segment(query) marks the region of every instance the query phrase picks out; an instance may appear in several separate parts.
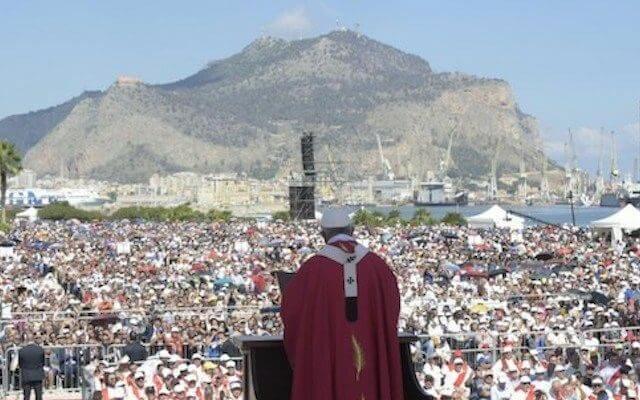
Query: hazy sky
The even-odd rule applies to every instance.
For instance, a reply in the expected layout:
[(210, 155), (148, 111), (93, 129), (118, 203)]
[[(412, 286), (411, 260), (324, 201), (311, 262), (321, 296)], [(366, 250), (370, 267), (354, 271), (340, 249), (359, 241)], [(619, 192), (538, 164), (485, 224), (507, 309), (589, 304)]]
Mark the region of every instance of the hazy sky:
[(580, 163), (593, 168), (600, 148), (597, 132), (601, 126), (618, 132), (621, 168), (629, 171), (638, 147), (638, 120), (640, 93), (640, 0), (594, 1), (505, 1), (349, 0), (293, 1), (261, 0), (221, 1), (186, 1), (90, 0), (36, 1), (0, 0), (0, 118), (58, 104), (86, 90), (107, 88), (121, 73), (137, 76), (150, 83), (166, 82), (182, 78), (202, 68), (206, 62), (232, 55), (263, 33), (291, 39), (316, 35), (335, 29), (336, 22), (353, 29), (357, 23), (366, 35), (425, 58), (436, 71), (459, 71), (480, 76), (502, 78), (510, 82), (522, 110), (537, 117), (550, 154), (562, 163), (567, 127), (575, 129)]

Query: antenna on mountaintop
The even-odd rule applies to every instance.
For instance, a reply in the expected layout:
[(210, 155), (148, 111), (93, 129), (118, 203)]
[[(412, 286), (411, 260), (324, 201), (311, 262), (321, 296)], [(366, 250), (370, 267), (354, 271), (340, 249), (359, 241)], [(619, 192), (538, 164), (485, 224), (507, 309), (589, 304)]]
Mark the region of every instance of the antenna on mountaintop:
[(354, 29), (358, 37), (362, 36), (361, 35), (360, 29), (360, 25), (359, 23), (355, 23)]
[(341, 30), (341, 26), (340, 23), (339, 18), (336, 18), (336, 28), (337, 30)]

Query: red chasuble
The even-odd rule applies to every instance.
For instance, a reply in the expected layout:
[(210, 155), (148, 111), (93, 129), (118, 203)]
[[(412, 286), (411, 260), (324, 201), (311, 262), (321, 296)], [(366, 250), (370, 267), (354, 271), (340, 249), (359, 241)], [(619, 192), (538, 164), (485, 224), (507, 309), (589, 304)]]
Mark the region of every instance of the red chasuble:
[[(345, 278), (342, 265), (322, 255), (316, 255), (305, 262), (284, 290), (281, 313), (284, 324), (284, 343), (288, 358), (293, 370), (292, 400), (403, 400), (402, 378), (397, 327), (400, 307), (400, 297), (396, 279), (391, 270), (379, 256), (369, 252), (357, 264), (357, 320), (351, 322), (347, 319), (345, 309)], [(346, 240), (331, 244), (350, 253), (355, 252), (355, 242)]]

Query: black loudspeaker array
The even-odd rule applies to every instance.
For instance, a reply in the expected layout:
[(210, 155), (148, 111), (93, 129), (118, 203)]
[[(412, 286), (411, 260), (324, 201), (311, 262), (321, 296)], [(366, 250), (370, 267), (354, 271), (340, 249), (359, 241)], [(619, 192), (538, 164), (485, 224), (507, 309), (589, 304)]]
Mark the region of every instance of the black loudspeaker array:
[(302, 136), (301, 141), (301, 145), (302, 163), (304, 175), (306, 181), (314, 181), (316, 176), (314, 156), (314, 138), (313, 133), (309, 132), (305, 132)]
[(315, 219), (315, 183), (316, 177), (314, 147), (314, 135), (310, 132), (304, 132), (301, 138), (301, 146), (302, 164), (304, 177), (302, 182), (290, 185), (289, 190), (290, 214), (293, 219)]

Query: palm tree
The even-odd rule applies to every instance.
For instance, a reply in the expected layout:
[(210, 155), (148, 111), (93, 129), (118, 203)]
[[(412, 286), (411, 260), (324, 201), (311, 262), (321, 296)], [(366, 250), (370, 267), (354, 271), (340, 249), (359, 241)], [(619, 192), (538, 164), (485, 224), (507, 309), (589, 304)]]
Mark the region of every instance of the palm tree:
[(2, 224), (6, 223), (6, 206), (5, 208), (7, 185), (7, 178), (8, 176), (17, 174), (22, 168), (20, 155), (14, 144), (7, 141), (0, 141), (0, 206), (2, 206)]

